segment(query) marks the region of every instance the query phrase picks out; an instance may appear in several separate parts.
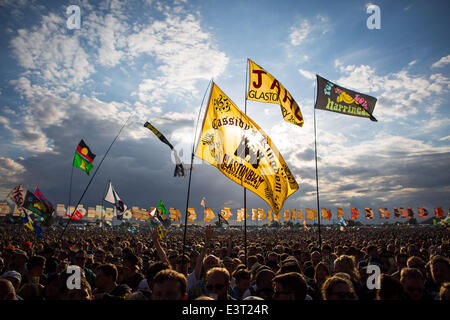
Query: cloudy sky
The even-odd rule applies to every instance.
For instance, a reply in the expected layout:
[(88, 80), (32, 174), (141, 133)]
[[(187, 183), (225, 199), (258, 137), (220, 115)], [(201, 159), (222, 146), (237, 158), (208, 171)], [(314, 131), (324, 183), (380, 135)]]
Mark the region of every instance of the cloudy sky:
[[(320, 110), (316, 112), (320, 206), (331, 209), (334, 215), (339, 206), (349, 215), (351, 207), (371, 207), (378, 217), (378, 207), (387, 207), (391, 213), (394, 206), (425, 206), (430, 209), (440, 205), (447, 211), (450, 206), (450, 123), (449, 110), (450, 44), (448, 40), (450, 2), (446, 1), (366, 1), (209, 1), (24, 1), (0, 0), (0, 199), (4, 199), (10, 190), (19, 183), (31, 190), (38, 186), (52, 203), (67, 203), (72, 162), (76, 146), (82, 138), (96, 155), (94, 171), (124, 122), (131, 116), (130, 120), (103, 163), (82, 202), (85, 207), (100, 204), (109, 178), (127, 205), (149, 208), (161, 200), (169, 207), (185, 209), (188, 180), (173, 177), (174, 166), (169, 148), (142, 126), (146, 120), (152, 122), (182, 154), (183, 161), (188, 167), (195, 129), (203, 96), (211, 78), (240, 108), (244, 110), (247, 58), (251, 59), (276, 77), (289, 91), (300, 106), (306, 123), (300, 128), (282, 120), (279, 106), (247, 101), (247, 113), (273, 139), (301, 188), (285, 202), (284, 208), (316, 208), (316, 181), (314, 155), (314, 125), (315, 73), (352, 90), (372, 95), (378, 99), (374, 112), (377, 122)], [(214, 210), (227, 206), (234, 212), (243, 206), (243, 189), (210, 165), (196, 160), (192, 176), (190, 205), (200, 211), (200, 201), (203, 196)], [(73, 173), (72, 204), (78, 200), (90, 177), (76, 168)], [(381, 29), (369, 29), (367, 7), (373, 3), (381, 8)], [(71, 4), (80, 7), (80, 29), (69, 29), (67, 9)], [(268, 205), (254, 194), (247, 192), (247, 207), (269, 209)]]

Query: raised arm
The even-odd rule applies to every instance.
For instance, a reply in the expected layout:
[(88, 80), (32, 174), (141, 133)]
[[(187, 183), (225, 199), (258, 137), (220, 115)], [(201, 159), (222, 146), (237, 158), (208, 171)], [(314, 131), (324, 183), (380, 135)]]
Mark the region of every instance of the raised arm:
[(153, 227), (152, 232), (152, 240), (156, 250), (157, 250), (158, 256), (162, 262), (164, 262), (170, 265), (170, 263), (165, 252), (160, 243), (157, 227)]

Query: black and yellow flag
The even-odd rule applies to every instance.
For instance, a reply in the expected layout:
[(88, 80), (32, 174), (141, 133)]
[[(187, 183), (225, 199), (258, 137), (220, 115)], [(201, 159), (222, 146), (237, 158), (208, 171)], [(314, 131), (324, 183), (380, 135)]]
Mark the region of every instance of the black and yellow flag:
[(315, 108), (344, 114), (353, 116), (366, 117), (373, 121), (377, 121), (373, 115), (373, 112), (377, 99), (371, 96), (353, 91), (340, 86), (316, 74), (317, 78), (317, 96), (315, 104)]
[(298, 184), (278, 150), (266, 133), (251, 119), (246, 115), (213, 83), (200, 137), (196, 147), (195, 156), (211, 164), (231, 180), (253, 192), (267, 202), (275, 213), (279, 212), (285, 200), (299, 188)]
[(302, 114), (298, 105), (291, 95), (283, 85), (269, 73), (249, 59), (249, 86), (247, 96), (247, 100), (251, 100), (260, 102), (280, 104), (280, 106), (283, 117), (286, 121), (299, 126), (302, 127), (304, 122)]

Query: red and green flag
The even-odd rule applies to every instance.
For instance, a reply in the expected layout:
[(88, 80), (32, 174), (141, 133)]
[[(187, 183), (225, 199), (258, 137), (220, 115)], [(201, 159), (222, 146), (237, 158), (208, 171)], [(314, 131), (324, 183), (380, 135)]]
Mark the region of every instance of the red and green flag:
[(74, 158), (73, 162), (73, 166), (79, 168), (84, 171), (89, 175), (90, 170), (94, 167), (92, 163), (94, 160), (96, 155), (92, 153), (88, 146), (87, 146), (83, 140), (81, 140), (77, 147)]

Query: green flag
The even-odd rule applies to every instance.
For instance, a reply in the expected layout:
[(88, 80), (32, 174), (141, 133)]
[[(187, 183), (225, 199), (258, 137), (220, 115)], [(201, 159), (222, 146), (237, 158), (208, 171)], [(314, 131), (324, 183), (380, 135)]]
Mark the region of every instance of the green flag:
[(96, 155), (91, 152), (89, 148), (82, 139), (77, 147), (74, 158), (73, 162), (73, 166), (79, 168), (84, 171), (89, 175), (90, 170), (94, 167), (92, 163), (95, 158)]
[(161, 216), (165, 216), (167, 214), (167, 210), (163, 204), (161, 200), (160, 201), (158, 205), (157, 205), (156, 209), (160, 211), (159, 212)]

